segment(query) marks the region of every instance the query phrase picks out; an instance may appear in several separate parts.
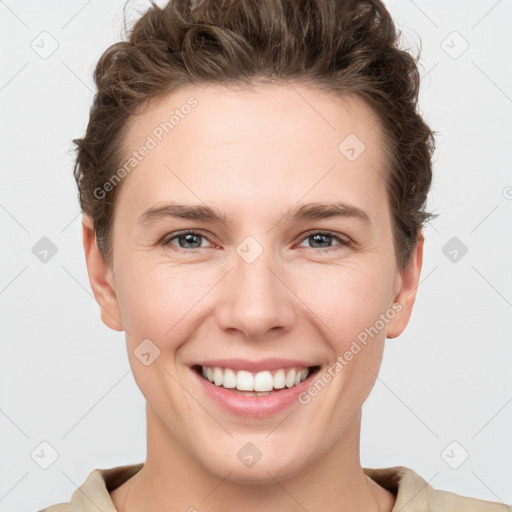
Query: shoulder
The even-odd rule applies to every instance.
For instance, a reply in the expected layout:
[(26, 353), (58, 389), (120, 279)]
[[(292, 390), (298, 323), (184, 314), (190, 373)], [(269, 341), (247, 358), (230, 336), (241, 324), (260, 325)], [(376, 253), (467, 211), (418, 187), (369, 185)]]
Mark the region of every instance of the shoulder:
[(396, 498), (395, 506), (391, 511), (432, 512), (512, 512), (512, 507), (503, 503), (486, 501), (461, 495), (443, 490), (438, 490), (434, 488), (418, 474), (411, 469), (403, 466), (384, 468), (363, 468), (366, 475), (378, 484), (393, 493)]
[(430, 496), (430, 501), (432, 510), (441, 510), (449, 512), (453, 511), (454, 512), (463, 510), (465, 512), (512, 512), (512, 508), (504, 503), (487, 501), (461, 495), (443, 490), (439, 490), (433, 489)]
[(58, 503), (38, 511), (39, 512), (98, 512), (98, 510), (105, 512), (115, 512), (116, 510), (110, 496), (110, 492), (119, 486), (139, 471), (142, 467), (143, 463), (132, 465), (128, 465), (105, 469), (98, 468), (93, 470), (89, 475), (84, 483), (74, 491), (71, 497), (71, 501), (67, 503)]

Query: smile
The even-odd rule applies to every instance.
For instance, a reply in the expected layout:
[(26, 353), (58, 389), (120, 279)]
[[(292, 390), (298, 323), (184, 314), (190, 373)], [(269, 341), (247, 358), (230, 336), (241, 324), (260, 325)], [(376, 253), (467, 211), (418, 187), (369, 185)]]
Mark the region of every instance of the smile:
[(190, 367), (199, 387), (207, 400), (231, 414), (256, 418), (263, 418), (271, 416), (298, 404), (298, 395), (308, 387), (320, 370), (321, 366), (307, 366), (306, 361), (300, 361), (269, 359), (257, 362), (244, 360), (235, 360), (231, 359), (197, 363)]
[(247, 396), (264, 396), (272, 392), (278, 391), (285, 388), (291, 388), (299, 384), (307, 378), (310, 373), (315, 367), (305, 367), (283, 368), (272, 370), (267, 370), (256, 372), (227, 368), (202, 366), (198, 365), (195, 369), (201, 374), (203, 378), (220, 387), (231, 390)]

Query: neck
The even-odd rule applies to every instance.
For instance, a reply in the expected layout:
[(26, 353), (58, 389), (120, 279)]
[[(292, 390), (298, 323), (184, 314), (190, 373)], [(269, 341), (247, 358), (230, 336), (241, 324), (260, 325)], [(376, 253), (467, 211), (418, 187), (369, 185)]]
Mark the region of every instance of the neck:
[(359, 461), (359, 439), (361, 416), (360, 411), (332, 449), (304, 467), (300, 472), (291, 472), (286, 475), (270, 470), (266, 471), (268, 477), (255, 483), (241, 483), (230, 478), (230, 471), (221, 476), (206, 470), (171, 434), (147, 406), (148, 424), (147, 437), (148, 447), (147, 458), (143, 468), (133, 477), (110, 494), (118, 512), (132, 512), (143, 509), (152, 512), (159, 510), (201, 512), (210, 512), (242, 510), (246, 512), (259, 512), (266, 509), (293, 512), (304, 510), (311, 512), (334, 510), (364, 510), (368, 512), (391, 512), (395, 501), (394, 496), (365, 475)]

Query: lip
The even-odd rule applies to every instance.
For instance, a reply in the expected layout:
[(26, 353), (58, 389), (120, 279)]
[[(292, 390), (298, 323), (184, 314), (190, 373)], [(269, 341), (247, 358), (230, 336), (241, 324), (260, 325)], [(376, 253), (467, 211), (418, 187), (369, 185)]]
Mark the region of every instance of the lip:
[[(306, 379), (297, 385), (290, 388), (286, 388), (269, 394), (264, 396), (247, 396), (235, 393), (221, 386), (217, 386), (204, 378), (194, 369), (190, 368), (194, 377), (202, 388), (208, 399), (225, 410), (236, 415), (254, 418), (263, 418), (271, 416), (280, 412), (292, 406), (293, 404), (298, 405), (298, 395), (304, 391), (311, 385), (312, 379), (319, 371), (320, 366), (316, 366), (316, 371), (310, 373)], [(215, 361), (216, 365), (221, 366), (219, 361)], [(301, 366), (313, 366), (303, 364)], [(268, 365), (266, 369), (270, 369)]]
[(206, 360), (195, 362), (191, 366), (197, 365), (209, 367), (214, 367), (229, 368), (235, 370), (243, 370), (253, 372), (255, 373), (266, 370), (270, 370), (285, 369), (293, 367), (309, 367), (316, 366), (319, 364), (310, 361), (286, 359), (274, 358), (269, 358), (256, 361), (247, 360), (238, 358), (239, 359), (226, 359)]

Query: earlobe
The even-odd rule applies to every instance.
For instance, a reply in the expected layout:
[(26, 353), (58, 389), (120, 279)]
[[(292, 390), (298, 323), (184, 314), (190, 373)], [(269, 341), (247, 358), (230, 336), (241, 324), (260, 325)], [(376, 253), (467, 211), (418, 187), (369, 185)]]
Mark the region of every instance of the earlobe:
[(409, 261), (404, 269), (400, 274), (400, 278), (401, 284), (398, 292), (394, 300), (394, 307), (395, 311), (399, 311), (393, 319), (388, 323), (387, 334), (387, 338), (396, 338), (404, 331), (410, 319), (415, 301), (418, 286), (422, 267), (424, 238), (423, 233), (421, 233), (417, 243), (411, 254)]
[(88, 216), (84, 216), (82, 222), (82, 236), (88, 274), (91, 287), (94, 295), (100, 307), (101, 318), (104, 324), (114, 330), (122, 331), (123, 329), (118, 301), (114, 286), (114, 282), (112, 270), (106, 261), (98, 247), (95, 233), (92, 221)]

